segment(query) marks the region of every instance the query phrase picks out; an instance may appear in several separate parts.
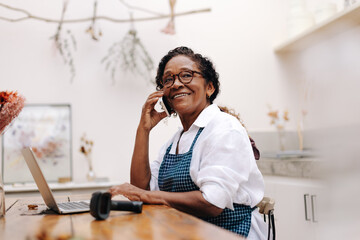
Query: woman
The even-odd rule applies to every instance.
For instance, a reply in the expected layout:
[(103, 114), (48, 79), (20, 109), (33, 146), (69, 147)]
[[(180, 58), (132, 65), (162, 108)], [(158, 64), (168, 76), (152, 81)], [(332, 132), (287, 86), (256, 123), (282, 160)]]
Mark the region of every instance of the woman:
[[(152, 204), (164, 204), (196, 216), (250, 239), (263, 239), (266, 226), (263, 221), (255, 206), (263, 197), (264, 186), (262, 176), (256, 165), (248, 135), (245, 130), (236, 118), (221, 111), (213, 102), (219, 92), (219, 85), (218, 74), (215, 70), (210, 60), (186, 47), (179, 47), (170, 51), (161, 61), (158, 68), (156, 79), (158, 91), (150, 94), (143, 107), (141, 118), (137, 131), (131, 166), (131, 184), (125, 184), (110, 188), (111, 195), (121, 194), (132, 200), (138, 200)], [(148, 154), (149, 138), (150, 131), (166, 116), (165, 112), (158, 113), (153, 107), (162, 96), (181, 120), (182, 127), (161, 149), (158, 159), (149, 164)]]

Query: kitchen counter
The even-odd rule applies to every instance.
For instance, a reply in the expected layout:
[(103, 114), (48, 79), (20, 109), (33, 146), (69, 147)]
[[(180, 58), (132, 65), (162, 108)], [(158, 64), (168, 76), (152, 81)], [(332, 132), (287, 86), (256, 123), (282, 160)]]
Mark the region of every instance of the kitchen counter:
[(321, 175), (320, 171), (324, 163), (323, 161), (318, 158), (307, 157), (305, 158), (277, 158), (261, 157), (257, 162), (258, 167), (263, 175), (280, 176), (288, 177), (307, 178), (317, 178)]

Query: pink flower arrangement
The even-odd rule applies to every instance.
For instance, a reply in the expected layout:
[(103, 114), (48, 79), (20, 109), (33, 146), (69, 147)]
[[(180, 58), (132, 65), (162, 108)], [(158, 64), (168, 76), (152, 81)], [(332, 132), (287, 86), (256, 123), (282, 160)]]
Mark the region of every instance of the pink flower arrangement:
[(16, 92), (12, 91), (3, 91), (1, 92), (0, 93), (0, 135), (4, 132), (5, 128), (17, 117), (23, 108), (25, 102), (25, 98)]

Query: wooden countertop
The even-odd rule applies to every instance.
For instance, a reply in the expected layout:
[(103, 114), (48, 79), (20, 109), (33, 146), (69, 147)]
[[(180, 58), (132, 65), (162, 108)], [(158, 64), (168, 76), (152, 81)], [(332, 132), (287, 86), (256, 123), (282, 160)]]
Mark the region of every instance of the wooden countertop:
[[(46, 210), (46, 206), (40, 197), (18, 199), (12, 198), (6, 198), (6, 207), (7, 211), (5, 217), (0, 218), (0, 239), (71, 239), (75, 240), (84, 239), (124, 239), (128, 240), (137, 239), (152, 239), (156, 240), (167, 239), (200, 239), (213, 240), (224, 239), (228, 240), (235, 239), (239, 239), (238, 235), (203, 221), (197, 218), (174, 209), (163, 205), (143, 205), (143, 213), (139, 214), (122, 211), (111, 211), (109, 218), (103, 221), (97, 221), (89, 213), (85, 213), (66, 215), (59, 215), (48, 210)], [(89, 199), (91, 195), (72, 195), (69, 196), (72, 201), (77, 200)], [(38, 204), (38, 210), (28, 210), (28, 204)], [(68, 196), (55, 197), (58, 202), (67, 201)]]

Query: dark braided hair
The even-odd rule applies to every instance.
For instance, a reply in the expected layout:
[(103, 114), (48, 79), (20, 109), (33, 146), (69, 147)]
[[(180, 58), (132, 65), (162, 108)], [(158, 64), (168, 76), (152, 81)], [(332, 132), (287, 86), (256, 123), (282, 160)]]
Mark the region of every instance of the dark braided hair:
[(190, 48), (182, 46), (169, 51), (168, 54), (163, 57), (160, 62), (158, 67), (157, 74), (156, 78), (157, 90), (163, 89), (162, 79), (164, 72), (165, 67), (168, 62), (174, 57), (181, 55), (187, 56), (188, 57), (197, 64), (197, 66), (202, 74), (207, 83), (211, 82), (215, 89), (214, 93), (210, 97), (210, 103), (212, 103), (217, 96), (220, 90), (219, 74), (217, 73), (211, 60), (206, 57), (204, 57), (200, 54), (194, 53)]

